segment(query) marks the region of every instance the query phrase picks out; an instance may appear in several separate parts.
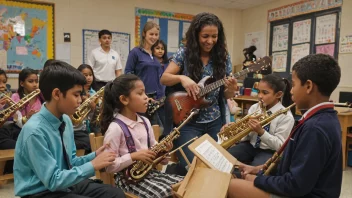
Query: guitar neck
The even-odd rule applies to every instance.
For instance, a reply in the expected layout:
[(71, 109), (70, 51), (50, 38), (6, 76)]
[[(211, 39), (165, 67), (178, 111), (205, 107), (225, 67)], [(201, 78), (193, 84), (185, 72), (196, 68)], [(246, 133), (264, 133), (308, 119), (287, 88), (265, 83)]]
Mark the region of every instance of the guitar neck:
[[(217, 81), (205, 86), (204, 88), (201, 88), (199, 95), (199, 97), (203, 97), (204, 96), (210, 92), (220, 87), (225, 84), (225, 79), (221, 79)], [(248, 68), (231, 75), (235, 78), (237, 78), (246, 74), (250, 72), (250, 71)]]

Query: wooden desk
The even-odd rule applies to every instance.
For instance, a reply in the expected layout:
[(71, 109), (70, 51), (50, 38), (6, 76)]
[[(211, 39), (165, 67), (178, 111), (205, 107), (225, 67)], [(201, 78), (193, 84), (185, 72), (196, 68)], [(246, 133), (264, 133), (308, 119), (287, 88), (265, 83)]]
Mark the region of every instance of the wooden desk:
[(342, 107), (337, 107), (333, 108), (338, 112), (338, 118), (341, 126), (342, 134), (342, 144), (343, 162), (343, 169), (344, 171), (347, 163), (346, 158), (347, 160), (347, 147), (346, 149), (347, 142), (348, 128), (351, 127), (352, 127), (352, 108)]
[(257, 103), (258, 101), (258, 97), (249, 96), (243, 95), (239, 96), (233, 98), (238, 104), (240, 108), (241, 106), (242, 116), (244, 116), (244, 110), (245, 104), (252, 104), (250, 105)]

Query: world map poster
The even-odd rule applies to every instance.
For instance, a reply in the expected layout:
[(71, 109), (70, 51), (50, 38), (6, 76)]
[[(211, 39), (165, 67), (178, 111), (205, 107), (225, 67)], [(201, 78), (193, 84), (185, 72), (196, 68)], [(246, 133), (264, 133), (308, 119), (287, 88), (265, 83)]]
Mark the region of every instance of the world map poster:
[(33, 2), (7, 0), (7, 1), (0, 1), (0, 68), (5, 70), (9, 73), (18, 73), (21, 69), (26, 67), (38, 70), (42, 69), (46, 60), (54, 58), (54, 4)]

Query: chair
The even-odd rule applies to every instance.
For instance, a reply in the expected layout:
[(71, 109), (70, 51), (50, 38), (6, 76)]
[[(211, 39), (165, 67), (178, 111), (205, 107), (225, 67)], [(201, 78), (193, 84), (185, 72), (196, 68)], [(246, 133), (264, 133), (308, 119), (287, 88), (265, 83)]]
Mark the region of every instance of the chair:
[(8, 149), (6, 150), (0, 150), (0, 185), (2, 184), (6, 184), (8, 180), (15, 178), (13, 174), (3, 174), (5, 166), (7, 161), (15, 159), (14, 158), (15, 149)]
[[(96, 179), (98, 179), (102, 180), (104, 184), (109, 184), (113, 186), (115, 186), (114, 178), (114, 174), (110, 173), (107, 173), (103, 168), (102, 170), (96, 171)], [(97, 135), (96, 137), (94, 133), (90, 133), (89, 135), (92, 152), (94, 152), (99, 148), (102, 146), (103, 146), (104, 136), (101, 135), (101, 133)], [(139, 197), (130, 193), (125, 192), (125, 196), (128, 198), (137, 198)]]

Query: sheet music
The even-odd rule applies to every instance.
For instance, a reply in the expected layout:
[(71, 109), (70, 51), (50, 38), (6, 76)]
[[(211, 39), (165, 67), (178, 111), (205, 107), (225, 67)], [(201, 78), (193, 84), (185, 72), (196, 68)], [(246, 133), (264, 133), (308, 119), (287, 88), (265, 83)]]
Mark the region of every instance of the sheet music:
[(201, 155), (212, 165), (218, 170), (227, 173), (231, 173), (232, 168), (233, 166), (229, 160), (225, 158), (223, 154), (213, 145), (207, 140), (206, 140), (203, 142), (194, 149)]

